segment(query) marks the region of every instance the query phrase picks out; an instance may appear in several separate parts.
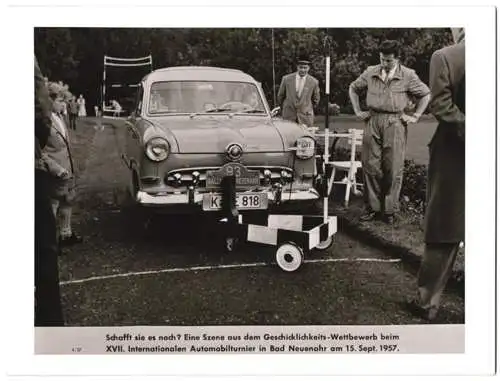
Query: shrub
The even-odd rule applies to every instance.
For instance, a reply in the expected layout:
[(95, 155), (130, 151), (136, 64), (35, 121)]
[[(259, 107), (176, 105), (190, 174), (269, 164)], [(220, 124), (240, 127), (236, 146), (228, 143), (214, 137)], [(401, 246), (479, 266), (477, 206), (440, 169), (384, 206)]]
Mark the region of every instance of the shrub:
[(425, 209), (427, 182), (427, 166), (425, 165), (415, 163), (415, 161), (406, 159), (404, 166), (404, 173), (402, 187), (400, 195), (401, 206), (405, 209), (423, 214)]

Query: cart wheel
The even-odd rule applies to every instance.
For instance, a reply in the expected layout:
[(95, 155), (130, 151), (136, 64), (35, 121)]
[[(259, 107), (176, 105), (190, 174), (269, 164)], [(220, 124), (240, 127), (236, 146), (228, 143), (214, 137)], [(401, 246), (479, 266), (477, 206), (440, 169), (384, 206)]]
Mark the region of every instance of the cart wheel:
[(318, 244), (315, 248), (315, 249), (320, 250), (325, 250), (329, 248), (333, 243), (333, 236), (330, 236), (330, 237), (323, 241)]
[(276, 260), (279, 267), (283, 270), (288, 272), (292, 272), (297, 270), (301, 265), (303, 261), (304, 257), (302, 249), (296, 245), (292, 243), (286, 243), (279, 247), (276, 253)]

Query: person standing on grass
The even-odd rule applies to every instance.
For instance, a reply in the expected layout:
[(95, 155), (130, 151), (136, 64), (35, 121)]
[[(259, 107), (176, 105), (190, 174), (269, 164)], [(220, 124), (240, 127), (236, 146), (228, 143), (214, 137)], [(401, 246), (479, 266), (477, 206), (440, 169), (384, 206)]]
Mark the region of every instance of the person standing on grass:
[(75, 96), (72, 96), (69, 102), (69, 120), (70, 128), (74, 130), (76, 130), (76, 123), (79, 113), (79, 107), (77, 102), (75, 98)]
[(50, 178), (43, 160), (42, 150), (46, 145), (50, 135), (51, 127), (51, 104), (45, 79), (42, 74), (35, 56), (34, 69), (35, 94), (34, 98), (35, 110), (35, 217), (35, 326), (64, 326), (64, 322), (61, 301), (59, 280), (57, 230), (55, 218), (52, 212), (49, 194), (49, 184)]
[(455, 261), (461, 245), (465, 239), (465, 31), (461, 28), (457, 28), (452, 31), (455, 44), (433, 52), (430, 63), (430, 84), (432, 99), (430, 105), (430, 110), (439, 123), (429, 145), (429, 157), (426, 213), (425, 218), (425, 249), (418, 275), (418, 299), (410, 303), (411, 309), (428, 320), (434, 320), (438, 311), (441, 295), (452, 272)]
[[(379, 49), (380, 64), (368, 67), (350, 86), (349, 95), (355, 113), (358, 118), (366, 122), (364, 133), (362, 149), (362, 163), (364, 180), (366, 213), (361, 217), (361, 221), (370, 221), (376, 219), (381, 219), (390, 224), (394, 223), (396, 214), (399, 210), (399, 199), (403, 176), (404, 163), (407, 139), (407, 125), (416, 124), (428, 105), (430, 98), (430, 90), (419, 78), (415, 71), (402, 65), (398, 60), (399, 52), (399, 42), (391, 40), (381, 42)], [(417, 98), (417, 107), (413, 116), (408, 115), (403, 112), (408, 105), (410, 96)], [(359, 93), (366, 91), (366, 103), (369, 111), (362, 111), (360, 106)]]
[(66, 246), (82, 242), (82, 238), (74, 233), (71, 226), (72, 209), (72, 205), (75, 195), (75, 176), (69, 141), (69, 132), (63, 120), (60, 116), (60, 112), (64, 102), (61, 87), (54, 83), (49, 83), (49, 95), (52, 101), (52, 115), (51, 113), (52, 124), (46, 146), (43, 151), (43, 159), (48, 169), (50, 176), (50, 193), (51, 203), (56, 221), (60, 216), (59, 233), (59, 238), (61, 246)]
[(86, 117), (87, 116), (86, 107), (86, 103), (85, 99), (82, 94), (80, 94), (77, 103), (79, 108), (78, 109), (78, 116), (82, 117)]
[(314, 122), (314, 107), (318, 107), (320, 100), (319, 80), (308, 74), (310, 67), (310, 62), (308, 58), (301, 54), (297, 62), (297, 72), (286, 75), (282, 78), (278, 94), (278, 103), (282, 108), (282, 113), (283, 119), (288, 120), (311, 127)]

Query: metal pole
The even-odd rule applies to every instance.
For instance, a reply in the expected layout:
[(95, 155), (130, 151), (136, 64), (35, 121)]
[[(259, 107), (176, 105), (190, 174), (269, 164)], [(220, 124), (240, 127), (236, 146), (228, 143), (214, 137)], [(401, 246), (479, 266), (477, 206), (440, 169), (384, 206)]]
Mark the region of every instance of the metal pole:
[(275, 45), (274, 34), (274, 30), (272, 27), (271, 31), (272, 37), (272, 63), (273, 83), (273, 97), (274, 103), (273, 107), (277, 107), (276, 88), (275, 69)]
[(106, 74), (106, 56), (104, 56), (103, 76), (102, 85), (102, 115), (104, 115), (105, 99), (105, 92)]
[(326, 185), (328, 181), (327, 171), (327, 164), (329, 161), (329, 105), (330, 83), (330, 41), (327, 35), (324, 40), (324, 52), (326, 65), (325, 74), (325, 123), (324, 134), (325, 138), (324, 157), (324, 169), (323, 174), (324, 178), (324, 211), (323, 209), (324, 217), (324, 222), (327, 222), (328, 216), (328, 188)]

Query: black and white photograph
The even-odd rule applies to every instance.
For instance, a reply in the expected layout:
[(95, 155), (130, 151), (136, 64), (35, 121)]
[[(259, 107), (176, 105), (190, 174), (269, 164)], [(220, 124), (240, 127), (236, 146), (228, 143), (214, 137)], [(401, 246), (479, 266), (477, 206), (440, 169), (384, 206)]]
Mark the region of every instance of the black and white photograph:
[(465, 32), (463, 28), (365, 29), (282, 28), (196, 29), (34, 28), (35, 54), (51, 122), (41, 145), (40, 165), (48, 191), (47, 221), (53, 219), (58, 243), (50, 257), (58, 259), (59, 291), (37, 303), (36, 325), (94, 326), (171, 325), (347, 325), (460, 324), (464, 322), (465, 98)]
[[(475, 30), (451, 19), (436, 26), (358, 24), (245, 26), (137, 25), (34, 24), (31, 29), (34, 72), (34, 178), (33, 350), (35, 355), (156, 355), (207, 355), (254, 354), (337, 355), (466, 354), (470, 282), (477, 281), (472, 260), (482, 254), (467, 245), (478, 241), (470, 232), (469, 202), (478, 198), (469, 192), (470, 160), (470, 136), (482, 133), (476, 124), (466, 138), (466, 99), (471, 100), (466, 74), (469, 69), (469, 35)], [(495, 253), (484, 252), (482, 256), (492, 259)]]

